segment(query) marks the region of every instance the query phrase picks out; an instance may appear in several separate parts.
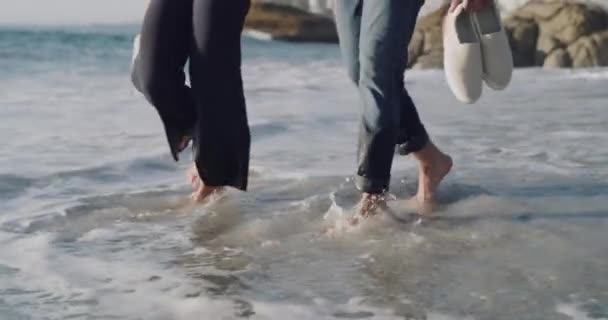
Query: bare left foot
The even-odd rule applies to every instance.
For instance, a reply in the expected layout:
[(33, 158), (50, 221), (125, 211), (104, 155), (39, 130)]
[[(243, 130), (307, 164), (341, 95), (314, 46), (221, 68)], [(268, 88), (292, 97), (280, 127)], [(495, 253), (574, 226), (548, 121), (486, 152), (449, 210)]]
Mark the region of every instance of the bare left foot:
[(203, 202), (209, 199), (211, 196), (219, 194), (224, 191), (224, 187), (216, 187), (206, 186), (202, 180), (199, 176), (195, 165), (191, 165), (193, 166), (187, 172), (190, 183), (194, 190), (191, 197), (195, 202)]
[(188, 179), (193, 189), (196, 190), (199, 188), (199, 184), (203, 183), (199, 177), (197, 169), (195, 165), (193, 164), (187, 172)]
[(206, 201), (209, 200), (212, 196), (221, 194), (225, 189), (223, 188), (225, 187), (214, 187), (204, 186), (202, 183), (199, 188), (195, 190), (191, 196), (192, 199), (196, 202), (201, 203)]
[(433, 209), (435, 202), (435, 197), (440, 184), (448, 173), (450, 172), (453, 165), (453, 161), (451, 157), (440, 152), (432, 159), (434, 160), (419, 164), (419, 182), (418, 191), (416, 198), (421, 206), (423, 213), (430, 213)]

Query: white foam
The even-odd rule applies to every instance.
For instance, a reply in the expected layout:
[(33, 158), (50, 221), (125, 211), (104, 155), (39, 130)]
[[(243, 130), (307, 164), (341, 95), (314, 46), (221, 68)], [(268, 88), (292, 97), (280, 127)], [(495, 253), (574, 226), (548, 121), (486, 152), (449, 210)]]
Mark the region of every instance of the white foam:
[[(119, 315), (150, 319), (168, 319), (183, 320), (206, 319), (230, 319), (234, 318), (238, 303), (227, 300), (217, 300), (201, 297), (194, 299), (183, 299), (170, 294), (140, 293), (136, 292), (116, 299), (108, 299), (103, 301), (101, 307), (109, 308)], [(404, 318), (400, 315), (395, 315), (392, 310), (366, 306), (357, 298), (352, 299), (347, 303), (340, 306), (319, 298), (313, 298), (311, 304), (303, 304), (277, 303), (248, 301), (246, 309), (252, 312), (248, 319), (281, 320), (285, 319), (296, 320), (334, 319), (336, 315), (362, 315), (366, 318), (377, 320), (399, 320)], [(439, 313), (430, 312), (426, 318), (430, 320), (475, 320), (471, 317), (462, 318), (450, 316)]]
[(264, 32), (257, 30), (250, 29), (246, 29), (243, 31), (243, 35), (250, 37), (253, 39), (264, 41), (270, 41), (274, 39), (274, 37), (269, 33)]
[(579, 309), (579, 306), (572, 304), (559, 304), (556, 308), (557, 312), (561, 314), (565, 315), (569, 317), (573, 320), (597, 320), (608, 319), (608, 318), (592, 318), (590, 317), (584, 312)]
[(596, 69), (585, 71), (573, 71), (570, 77), (574, 79), (593, 80), (608, 80), (608, 71), (604, 68), (599, 68), (601, 69)]
[(81, 241), (96, 241), (106, 239), (111, 239), (116, 237), (117, 233), (115, 230), (109, 229), (96, 228), (89, 231), (82, 235), (78, 240)]

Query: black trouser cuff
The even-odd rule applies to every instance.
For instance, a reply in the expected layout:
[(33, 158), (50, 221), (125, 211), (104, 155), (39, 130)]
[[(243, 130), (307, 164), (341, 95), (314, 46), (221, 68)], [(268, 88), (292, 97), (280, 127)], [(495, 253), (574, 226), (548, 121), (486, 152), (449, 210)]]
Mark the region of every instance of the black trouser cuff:
[(357, 189), (362, 192), (372, 194), (381, 194), (389, 190), (390, 177), (384, 178), (370, 178), (357, 175), (355, 178), (355, 184)]
[(404, 142), (398, 144), (396, 150), (397, 148), (397, 153), (403, 156), (409, 155), (409, 154), (417, 152), (423, 149), (427, 145), (430, 140), (428, 134), (425, 133), (418, 136), (410, 137)]

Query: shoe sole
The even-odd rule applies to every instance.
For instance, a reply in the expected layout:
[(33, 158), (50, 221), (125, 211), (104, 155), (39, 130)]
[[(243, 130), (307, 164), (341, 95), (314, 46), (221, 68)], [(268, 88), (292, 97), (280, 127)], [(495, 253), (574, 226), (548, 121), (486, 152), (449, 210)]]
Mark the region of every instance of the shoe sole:
[(490, 1), (490, 5), (477, 12), (473, 13), (472, 16), (474, 22), (480, 39), (483, 65), (483, 79), (487, 86), (495, 90), (504, 90), (511, 82), (513, 70), (513, 60), (512, 53), (505, 30), (504, 30), (499, 13), (494, 1)]
[(476, 102), (481, 97), (483, 84), (483, 71), (481, 51), (481, 47), (474, 24), (469, 13), (465, 11), (466, 1), (457, 6), (453, 12), (449, 12), (445, 18), (443, 27), (444, 61), (444, 70), (447, 82), (451, 90), (457, 99), (464, 103), (471, 104)]

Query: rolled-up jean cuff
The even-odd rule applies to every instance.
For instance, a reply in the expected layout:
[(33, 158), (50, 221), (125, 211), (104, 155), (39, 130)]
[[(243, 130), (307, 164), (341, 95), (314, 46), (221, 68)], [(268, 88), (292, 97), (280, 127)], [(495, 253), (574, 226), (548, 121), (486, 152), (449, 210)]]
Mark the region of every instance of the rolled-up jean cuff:
[(374, 194), (380, 194), (388, 191), (390, 182), (390, 177), (384, 178), (378, 179), (380, 178), (370, 178), (357, 175), (355, 178), (355, 185), (358, 190), (365, 193)]
[(425, 132), (417, 136), (408, 138), (406, 141), (397, 145), (397, 151), (399, 155), (405, 156), (419, 151), (423, 149), (427, 145), (430, 140), (429, 135)]

